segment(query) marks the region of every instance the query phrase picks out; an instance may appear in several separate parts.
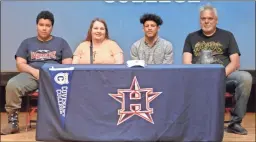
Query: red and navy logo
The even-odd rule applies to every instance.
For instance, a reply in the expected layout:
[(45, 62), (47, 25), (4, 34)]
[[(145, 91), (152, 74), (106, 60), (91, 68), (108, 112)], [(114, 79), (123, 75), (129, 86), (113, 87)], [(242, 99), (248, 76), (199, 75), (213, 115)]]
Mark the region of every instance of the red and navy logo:
[(153, 108), (150, 108), (150, 102), (152, 101), (162, 93), (163, 92), (153, 92), (153, 88), (140, 88), (137, 78), (135, 76), (130, 87), (130, 89), (119, 89), (117, 90), (117, 94), (108, 94), (112, 97), (117, 101), (121, 103), (121, 109), (118, 110), (118, 115), (120, 116), (118, 121), (117, 124), (118, 125), (124, 122), (133, 116), (136, 115), (144, 119), (153, 124), (154, 124), (151, 114), (153, 114)]

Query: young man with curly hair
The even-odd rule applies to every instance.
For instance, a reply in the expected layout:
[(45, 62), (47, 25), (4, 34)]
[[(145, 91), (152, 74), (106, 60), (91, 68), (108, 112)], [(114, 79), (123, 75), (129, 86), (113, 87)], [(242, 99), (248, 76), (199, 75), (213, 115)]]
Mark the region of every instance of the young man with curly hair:
[(144, 37), (135, 42), (132, 46), (130, 51), (131, 59), (134, 60), (144, 60), (146, 64), (172, 64), (173, 62), (173, 48), (172, 43), (160, 37), (159, 38), (158, 31), (160, 30), (160, 26), (163, 24), (163, 20), (158, 16), (154, 14), (144, 14), (140, 19), (140, 23), (143, 24)]

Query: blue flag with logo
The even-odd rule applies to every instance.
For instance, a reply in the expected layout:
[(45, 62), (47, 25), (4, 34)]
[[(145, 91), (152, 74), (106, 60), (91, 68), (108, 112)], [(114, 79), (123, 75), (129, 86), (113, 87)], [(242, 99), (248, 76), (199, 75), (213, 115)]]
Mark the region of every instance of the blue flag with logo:
[(208, 68), (199, 66), (186, 68), (180, 68), (180, 66), (148, 66), (145, 68), (128, 68), (124, 65), (72, 65), (73, 69), (70, 65), (56, 64), (45, 64), (40, 72), (39, 93), (40, 93), (37, 129), (36, 138), (37, 141), (222, 141), (223, 136), (224, 102), (224, 91), (225, 71), (223, 66), (219, 65), (212, 65)]
[(50, 76), (51, 74), (51, 79), (53, 83), (55, 93), (59, 112), (59, 114), (61, 125), (64, 129), (65, 124), (65, 120), (67, 107), (68, 97), (70, 93), (70, 85), (72, 77), (72, 72), (73, 74), (74, 67), (62, 68), (55, 68), (51, 67), (53, 68), (49, 68)]

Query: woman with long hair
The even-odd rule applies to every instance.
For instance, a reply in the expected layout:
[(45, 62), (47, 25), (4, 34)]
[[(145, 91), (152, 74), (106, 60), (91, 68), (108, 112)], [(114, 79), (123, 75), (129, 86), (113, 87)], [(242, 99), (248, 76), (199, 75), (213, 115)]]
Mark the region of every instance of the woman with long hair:
[(117, 43), (109, 38), (109, 33), (106, 22), (102, 19), (96, 18), (91, 22), (89, 30), (86, 38), (85, 41), (79, 44), (74, 53), (72, 64), (89, 64), (91, 63), (94, 64), (123, 64), (124, 62), (124, 58), (122, 49), (121, 49)]

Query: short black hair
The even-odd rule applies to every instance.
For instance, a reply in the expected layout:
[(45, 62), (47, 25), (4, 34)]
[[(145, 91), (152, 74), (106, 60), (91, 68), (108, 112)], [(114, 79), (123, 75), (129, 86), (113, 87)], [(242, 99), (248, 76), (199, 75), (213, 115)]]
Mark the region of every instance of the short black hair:
[(145, 13), (142, 17), (141, 15), (140, 22), (142, 24), (143, 24), (147, 21), (153, 21), (159, 26), (163, 24), (163, 21), (160, 16), (153, 14), (146, 13), (146, 15)]
[(54, 15), (49, 11), (42, 11), (37, 15), (36, 24), (38, 24), (39, 20), (42, 19), (49, 19), (51, 22), (53, 27), (54, 23)]

